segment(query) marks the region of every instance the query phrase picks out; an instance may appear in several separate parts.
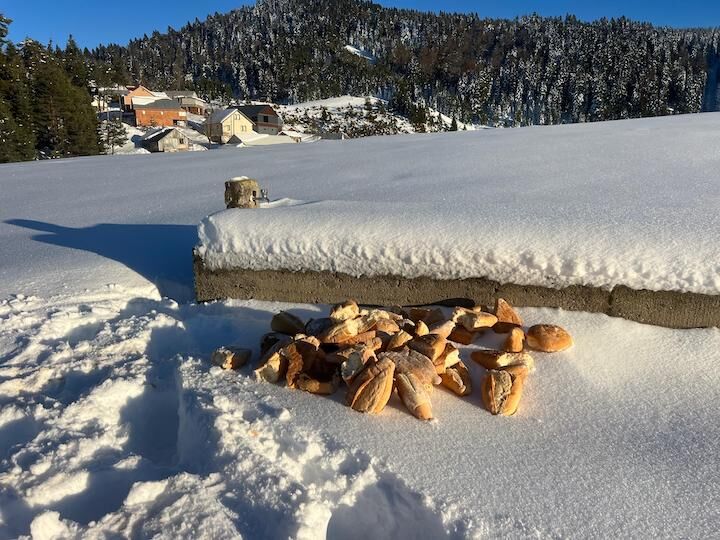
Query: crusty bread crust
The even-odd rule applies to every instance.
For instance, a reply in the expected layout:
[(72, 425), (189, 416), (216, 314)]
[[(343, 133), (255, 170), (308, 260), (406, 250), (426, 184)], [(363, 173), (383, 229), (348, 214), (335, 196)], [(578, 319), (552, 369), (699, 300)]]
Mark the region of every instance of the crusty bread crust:
[(514, 327), (511, 331), (506, 340), (503, 347), (505, 351), (510, 352), (522, 352), (524, 347), (525, 335), (521, 327)]
[(523, 326), (523, 320), (511, 305), (507, 301), (502, 298), (498, 298), (495, 304), (495, 314), (499, 322), (509, 323), (520, 326)]
[(472, 391), (472, 384), (470, 375), (468, 369), (462, 361), (459, 361), (458, 363), (446, 369), (445, 373), (441, 374), (442, 385), (449, 389), (459, 396), (468, 396)]
[(432, 409), (430, 399), (420, 381), (411, 373), (397, 373), (395, 383), (399, 396), (406, 407), (413, 415), (422, 420), (428, 420), (432, 419)]
[(573, 340), (571, 336), (566, 330), (559, 326), (546, 324), (541, 324), (530, 327), (527, 333), (527, 343), (529, 347), (537, 351), (550, 353), (563, 351), (573, 346)]
[(390, 398), (393, 387), (393, 377), (396, 365), (388, 359), (382, 359), (377, 362), (370, 361), (362, 371), (356, 376), (348, 390), (346, 397), (347, 404), (356, 411), (375, 414), (383, 410)]
[(348, 300), (345, 302), (334, 306), (330, 313), (329, 318), (337, 322), (341, 322), (349, 319), (353, 319), (359, 316), (360, 310), (358, 304), (353, 300)]

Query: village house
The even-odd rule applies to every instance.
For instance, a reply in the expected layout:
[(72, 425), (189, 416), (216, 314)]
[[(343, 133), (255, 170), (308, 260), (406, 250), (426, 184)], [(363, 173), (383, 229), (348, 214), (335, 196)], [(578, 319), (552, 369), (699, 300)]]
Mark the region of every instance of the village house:
[(189, 150), (189, 141), (186, 135), (181, 131), (175, 128), (164, 128), (151, 131), (145, 134), (141, 140), (141, 147), (151, 152), (176, 152)]
[(149, 100), (168, 99), (167, 93), (159, 92), (154, 92), (141, 85), (137, 86), (128, 86), (126, 95), (122, 96), (122, 104), (124, 111), (133, 111), (136, 98), (141, 98), (137, 100), (138, 103), (146, 102)]
[(215, 111), (210, 115), (205, 124), (206, 135), (210, 142), (224, 144), (235, 141), (240, 142), (243, 135), (253, 132), (254, 124), (251, 120), (236, 108)]
[(135, 114), (135, 122), (138, 127), (159, 126), (170, 126), (185, 125), (187, 120), (187, 113), (180, 105), (177, 101), (170, 99), (158, 99), (145, 101), (141, 98), (133, 98), (133, 107)]
[(197, 93), (193, 91), (184, 90), (182, 91), (169, 91), (165, 92), (170, 98), (176, 100), (184, 110), (192, 114), (201, 115), (205, 115), (209, 107), (209, 103), (198, 97)]
[(252, 121), (254, 125), (253, 130), (259, 134), (278, 135), (281, 130), (283, 125), (282, 120), (277, 112), (269, 105), (264, 104), (262, 105), (247, 105), (235, 106), (234, 108), (240, 111), (241, 113)]

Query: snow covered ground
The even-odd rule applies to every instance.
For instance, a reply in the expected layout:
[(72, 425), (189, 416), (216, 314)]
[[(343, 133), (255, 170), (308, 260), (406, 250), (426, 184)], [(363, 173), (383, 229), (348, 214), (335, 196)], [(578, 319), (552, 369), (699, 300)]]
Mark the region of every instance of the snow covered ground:
[[(426, 424), (408, 415), (395, 397), (379, 418), (357, 414), (342, 404), (342, 392), (328, 399), (253, 381), (250, 371), (222, 372), (209, 366), (209, 352), (223, 343), (256, 348), (273, 312), (287, 308), (308, 319), (327, 307), (232, 300), (197, 306), (191, 302), (191, 253), (199, 220), (222, 207), (224, 179), (245, 174), (260, 179), (272, 196), (305, 201), (400, 202), (476, 205), (467, 223), (483, 242), (499, 240), (519, 215), (533, 213), (539, 228), (561, 210), (573, 218), (610, 190), (627, 194), (616, 203), (663, 223), (698, 223), (697, 249), (707, 249), (704, 238), (717, 236), (718, 185), (707, 173), (716, 165), (720, 115), (711, 115), (578, 126), (368, 139), (266, 148), (245, 152), (232, 148), (198, 154), (99, 157), (0, 166), (0, 526), (0, 539), (32, 534), (33, 538), (244, 538), (631, 537), (713, 537), (720, 519), (717, 462), (720, 440), (715, 403), (720, 399), (720, 329), (678, 331), (640, 325), (600, 315), (533, 309), (520, 310), (526, 321), (560, 323), (574, 335), (576, 347), (559, 355), (539, 355), (518, 414), (512, 418), (491, 417), (482, 407), (477, 392), (463, 400), (438, 388), (432, 397), (437, 420)], [(630, 143), (649, 131), (666, 159), (654, 165), (640, 159), (648, 149)], [(508, 215), (506, 230), (483, 231), (476, 223), (491, 211)], [(288, 208), (253, 212), (260, 219)], [(699, 206), (700, 219), (688, 210), (691, 199)], [(671, 243), (667, 254), (678, 254), (685, 246)], [(476, 383), (482, 369), (469, 363)], [(608, 163), (623, 161), (623, 175)]]
[[(394, 145), (385, 137), (354, 148), (369, 162), (361, 166), (344, 151), (325, 157), (323, 163), (332, 163), (314, 186), (294, 187), (291, 194), (303, 200), (255, 213), (225, 211), (206, 218), (200, 229), (200, 251), (209, 267), (337, 271), (357, 276), (374, 275), (428, 276), (443, 279), (486, 277), (500, 282), (558, 287), (584, 285), (607, 288), (622, 284), (637, 289), (686, 291), (720, 294), (720, 215), (720, 185), (717, 181), (720, 151), (720, 116), (701, 116), (521, 130), (405, 139)], [(347, 167), (348, 185), (336, 186), (330, 176)]]

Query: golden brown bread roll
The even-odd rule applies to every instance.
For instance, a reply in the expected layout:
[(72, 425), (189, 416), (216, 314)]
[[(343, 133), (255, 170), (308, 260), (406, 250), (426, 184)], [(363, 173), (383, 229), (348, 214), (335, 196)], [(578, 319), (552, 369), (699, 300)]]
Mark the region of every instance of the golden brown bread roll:
[(286, 344), (283, 342), (277, 342), (262, 356), (259, 362), (259, 366), (254, 372), (257, 379), (261, 379), (271, 383), (275, 383), (285, 376), (287, 370), (288, 362), (286, 358), (279, 352)]
[(376, 322), (375, 327), (375, 331), (380, 332), (384, 332), (390, 334), (395, 334), (400, 331), (400, 327), (398, 325), (394, 320), (386, 319), (381, 319)]
[(289, 388), (295, 388), (297, 378), (301, 373), (309, 371), (313, 368), (318, 352), (320, 342), (314, 337), (311, 336), (296, 340), (282, 348), (279, 353), (287, 360), (286, 383)]
[(485, 373), (481, 387), (481, 394), (484, 405), (492, 414), (509, 416), (515, 414), (518, 408), (528, 370), (523, 366), (514, 366), (497, 370), (490, 370)]
[(389, 359), (385, 358), (375, 362), (371, 360), (366, 365), (364, 369), (356, 376), (348, 390), (346, 397), (347, 404), (356, 411), (377, 414), (383, 410), (390, 398), (394, 383), (393, 377), (396, 365)]
[(411, 335), (403, 330), (401, 330), (393, 336), (390, 340), (387, 345), (387, 350), (390, 351), (400, 350), (404, 347), (406, 343), (413, 339), (412, 335)]
[(469, 331), (462, 326), (458, 326), (456, 325), (452, 332), (448, 337), (449, 340), (459, 344), (468, 345), (472, 343), (479, 332), (473, 332)]
[(510, 332), (504, 344), (504, 350), (510, 352), (522, 352), (524, 347), (525, 335), (521, 327), (514, 327)]
[(211, 362), (215, 365), (227, 370), (234, 370), (243, 367), (249, 360), (251, 356), (251, 352), (249, 349), (227, 346), (225, 347), (221, 347), (214, 351), (211, 357)]
[(509, 323), (513, 325), (522, 326), (523, 324), (523, 320), (511, 305), (507, 301), (502, 298), (498, 298), (495, 305), (495, 314), (499, 322), (505, 323)]
[(431, 334), (438, 335), (446, 339), (447, 339), (454, 329), (457, 324), (449, 319), (448, 321), (440, 322), (433, 325), (429, 327), (429, 333)]
[(472, 332), (491, 327), (497, 322), (497, 318), (495, 315), (478, 310), (472, 310), (460, 307), (456, 307), (453, 312), (452, 319), (459, 326), (461, 326)]
[(395, 382), (399, 396), (406, 407), (413, 415), (422, 420), (429, 420), (433, 418), (430, 399), (422, 384), (412, 373), (398, 373)]
[(334, 306), (330, 313), (329, 318), (337, 322), (341, 322), (349, 319), (353, 319), (359, 316), (360, 310), (358, 304), (353, 300), (348, 300), (345, 302)]
[(447, 340), (441, 336), (436, 334), (429, 334), (417, 337), (407, 343), (408, 347), (428, 357), (431, 361), (435, 362), (443, 353), (447, 344)]
[(561, 327), (556, 325), (541, 324), (533, 326), (529, 328), (526, 336), (528, 346), (533, 349), (538, 351), (551, 353), (565, 350), (569, 348), (573, 345), (573, 340), (569, 333)]
[(441, 374), (442, 385), (449, 389), (459, 396), (468, 396), (472, 391), (472, 384), (470, 375), (466, 365), (461, 360), (459, 362), (447, 368), (445, 373)]
[(320, 334), (319, 338), (322, 343), (332, 343), (336, 344), (345, 342), (354, 336), (358, 335), (359, 331), (359, 326), (358, 319), (347, 319), (332, 326)]
[(502, 351), (486, 350), (480, 350), (471, 352), (471, 359), (486, 369), (497, 369), (515, 365), (522, 365), (528, 367), (531, 371), (534, 367), (534, 360), (530, 354), (526, 352), (515, 353)]
[(385, 352), (378, 355), (378, 359), (388, 359), (395, 364), (397, 373), (413, 373), (423, 385), (430, 386), (440, 384), (441, 380), (436, 371), (435, 365), (428, 357), (406, 347), (405, 349), (395, 352)]
[(426, 323), (422, 321), (419, 321), (415, 323), (415, 335), (418, 336), (423, 336), (429, 334), (429, 329)]

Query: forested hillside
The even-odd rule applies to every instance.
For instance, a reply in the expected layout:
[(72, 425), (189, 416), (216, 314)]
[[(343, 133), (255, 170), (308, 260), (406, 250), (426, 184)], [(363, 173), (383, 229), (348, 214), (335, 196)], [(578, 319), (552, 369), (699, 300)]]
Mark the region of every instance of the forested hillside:
[[(681, 30), (662, 28), (623, 19), (584, 23), (572, 17), (561, 19), (535, 16), (512, 20), (490, 20), (463, 14), (437, 14), (387, 8), (362, 0), (258, 0), (256, 5), (188, 24), (178, 31), (171, 30), (130, 42), (127, 47), (109, 46), (92, 51), (92, 59), (112, 64), (112, 77), (121, 82), (139, 81), (159, 87), (195, 87), (204, 97), (248, 98), (290, 103), (345, 94), (385, 97), (397, 111), (408, 115), (417, 104), (430, 106), (464, 121), (503, 125), (553, 124), (716, 110), (718, 108), (719, 30)], [(364, 55), (353, 54), (346, 45), (362, 50)]]
[(98, 154), (101, 149), (97, 130), (98, 126), (96, 114), (90, 103), (88, 89), (90, 73), (87, 60), (71, 38), (64, 50), (43, 46), (31, 39), (17, 45), (7, 41), (9, 20), (0, 14), (0, 163), (36, 159)]

